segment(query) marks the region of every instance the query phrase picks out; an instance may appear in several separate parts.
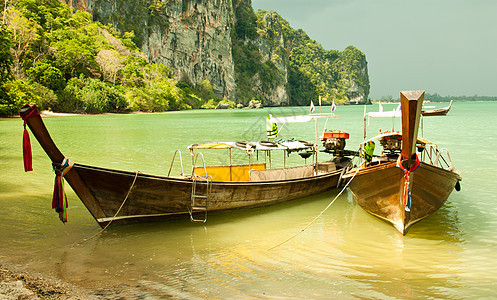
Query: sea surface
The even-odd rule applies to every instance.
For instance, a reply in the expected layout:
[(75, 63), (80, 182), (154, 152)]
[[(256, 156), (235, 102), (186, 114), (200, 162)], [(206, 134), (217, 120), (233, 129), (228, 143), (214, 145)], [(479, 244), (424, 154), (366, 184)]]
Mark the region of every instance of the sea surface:
[[(0, 259), (86, 288), (105, 298), (144, 299), (180, 298), (185, 299), (334, 299), (400, 299), (419, 298), (444, 299), (493, 298), (497, 292), (497, 132), (497, 102), (455, 102), (448, 116), (424, 118), (422, 136), (449, 150), (455, 169), (463, 178), (461, 191), (452, 193), (444, 207), (428, 218), (413, 226), (406, 236), (402, 236), (390, 225), (368, 214), (355, 204), (351, 193), (347, 190), (313, 223), (302, 231), (341, 191), (335, 190), (273, 206), (209, 215), (206, 224), (191, 223), (188, 218), (155, 223), (112, 226), (103, 232), (68, 185), (66, 189), (69, 201), (68, 222), (62, 225), (51, 206), (54, 175), (48, 158), (31, 134), (34, 172), (24, 173), (22, 158), (23, 121), (18, 118), (0, 119)], [(307, 108), (288, 107), (253, 110), (200, 110), (146, 114), (65, 116), (44, 118), (45, 124), (62, 153), (74, 162), (110, 168), (161, 175), (168, 175), (174, 150), (181, 149), (185, 173), (191, 173), (191, 157), (186, 147), (190, 144), (213, 141), (253, 141), (265, 139), (265, 120), (270, 112), (274, 117), (307, 114)], [(314, 141), (324, 127), (350, 132), (347, 149), (356, 150), (363, 139), (364, 106), (339, 106), (335, 118), (320, 119), (316, 122), (287, 124), (280, 130), (280, 137)], [(368, 138), (381, 130), (400, 129), (399, 120), (371, 119), (368, 126)], [(208, 165), (227, 163), (229, 159), (227, 150), (205, 150), (204, 154)], [(304, 160), (293, 152), (287, 160), (288, 165), (298, 165)], [(234, 163), (246, 163), (245, 154), (232, 152)], [(283, 155), (273, 154), (273, 166), (283, 166)], [(178, 175), (181, 171), (177, 160), (171, 174)], [(316, 112), (329, 113), (329, 107), (317, 108)], [(369, 105), (367, 111), (378, 111), (378, 105)], [(384, 110), (394, 110), (396, 105), (383, 105)], [(442, 108), (446, 103), (430, 104)], [(320, 160), (328, 159), (325, 154), (320, 154)], [(293, 239), (283, 242), (299, 232)]]

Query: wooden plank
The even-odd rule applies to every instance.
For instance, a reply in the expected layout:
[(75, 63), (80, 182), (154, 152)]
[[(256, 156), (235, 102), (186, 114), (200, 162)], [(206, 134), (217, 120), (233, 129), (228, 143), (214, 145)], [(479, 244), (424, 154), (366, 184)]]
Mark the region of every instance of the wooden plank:
[(416, 144), (417, 138), (422, 105), (424, 96), (424, 91), (403, 91), (400, 93), (401, 101), (402, 123), (402, 149), (401, 153), (403, 158), (408, 160), (408, 167), (412, 166), (412, 156), (416, 151)]

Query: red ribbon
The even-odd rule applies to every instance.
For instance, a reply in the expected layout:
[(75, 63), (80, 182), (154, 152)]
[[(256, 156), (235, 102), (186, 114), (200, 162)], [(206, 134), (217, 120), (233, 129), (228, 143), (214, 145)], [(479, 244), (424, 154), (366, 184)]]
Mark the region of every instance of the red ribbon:
[(30, 112), (25, 116), (20, 115), (24, 121), (23, 144), (23, 154), (24, 166), (25, 172), (32, 171), (33, 171), (32, 164), (32, 154), (29, 134), (26, 127), (26, 121), (31, 118), (34, 117), (41, 115), (35, 105), (26, 105), (22, 107), (25, 108), (30, 107)]
[(399, 155), (396, 166), (400, 168), (404, 173), (404, 189), (403, 202), (406, 211), (410, 211), (411, 205), (411, 201), (410, 180), (410, 173), (416, 171), (417, 169), (420, 165), (420, 161), (418, 156), (416, 153), (416, 159), (414, 163), (409, 169), (405, 169), (401, 163), (402, 155)]
[(59, 215), (60, 220), (64, 223), (68, 222), (67, 221), (67, 208), (68, 206), (67, 197), (64, 190), (64, 182), (63, 178), (72, 167), (74, 163), (65, 157), (63, 161), (58, 169), (54, 169), (56, 175), (55, 180), (53, 196), (52, 201), (52, 207)]

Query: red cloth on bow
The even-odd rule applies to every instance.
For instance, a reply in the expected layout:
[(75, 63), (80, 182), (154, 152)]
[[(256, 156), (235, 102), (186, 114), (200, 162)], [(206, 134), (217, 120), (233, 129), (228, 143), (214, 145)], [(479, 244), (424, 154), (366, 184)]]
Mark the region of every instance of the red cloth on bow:
[(35, 105), (26, 105), (22, 107), (25, 108), (29, 106), (31, 107), (31, 111), (25, 116), (20, 115), (24, 121), (23, 143), (23, 154), (24, 166), (25, 172), (32, 171), (33, 171), (32, 164), (32, 154), (29, 134), (26, 127), (26, 121), (31, 118), (34, 117), (41, 115)]
[(403, 197), (404, 203), (403, 203), (406, 208), (406, 210), (410, 211), (411, 205), (411, 201), (410, 180), (410, 174), (415, 171), (416, 171), (420, 164), (419, 156), (416, 153), (416, 159), (409, 169), (404, 168), (402, 164), (402, 155), (399, 155), (399, 157), (397, 161), (397, 167), (399, 167), (404, 173), (404, 190), (403, 188), (404, 193)]

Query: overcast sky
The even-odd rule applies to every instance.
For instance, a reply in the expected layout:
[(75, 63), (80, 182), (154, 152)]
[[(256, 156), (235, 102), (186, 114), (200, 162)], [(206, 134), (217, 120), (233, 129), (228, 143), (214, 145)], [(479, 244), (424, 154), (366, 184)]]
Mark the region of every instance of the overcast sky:
[(318, 42), (326, 49), (336, 49), (342, 51), (349, 45), (353, 45), (365, 53), (367, 59), (371, 90), (370, 95), (373, 99), (390, 95), (396, 98), (401, 90), (424, 90), (428, 93), (437, 93), (443, 96), (471, 95), (490, 96), (497, 96), (497, 0), (320, 0), (251, 0), (255, 11), (259, 9), (275, 11), (288, 21), (294, 29), (303, 29), (310, 37)]

